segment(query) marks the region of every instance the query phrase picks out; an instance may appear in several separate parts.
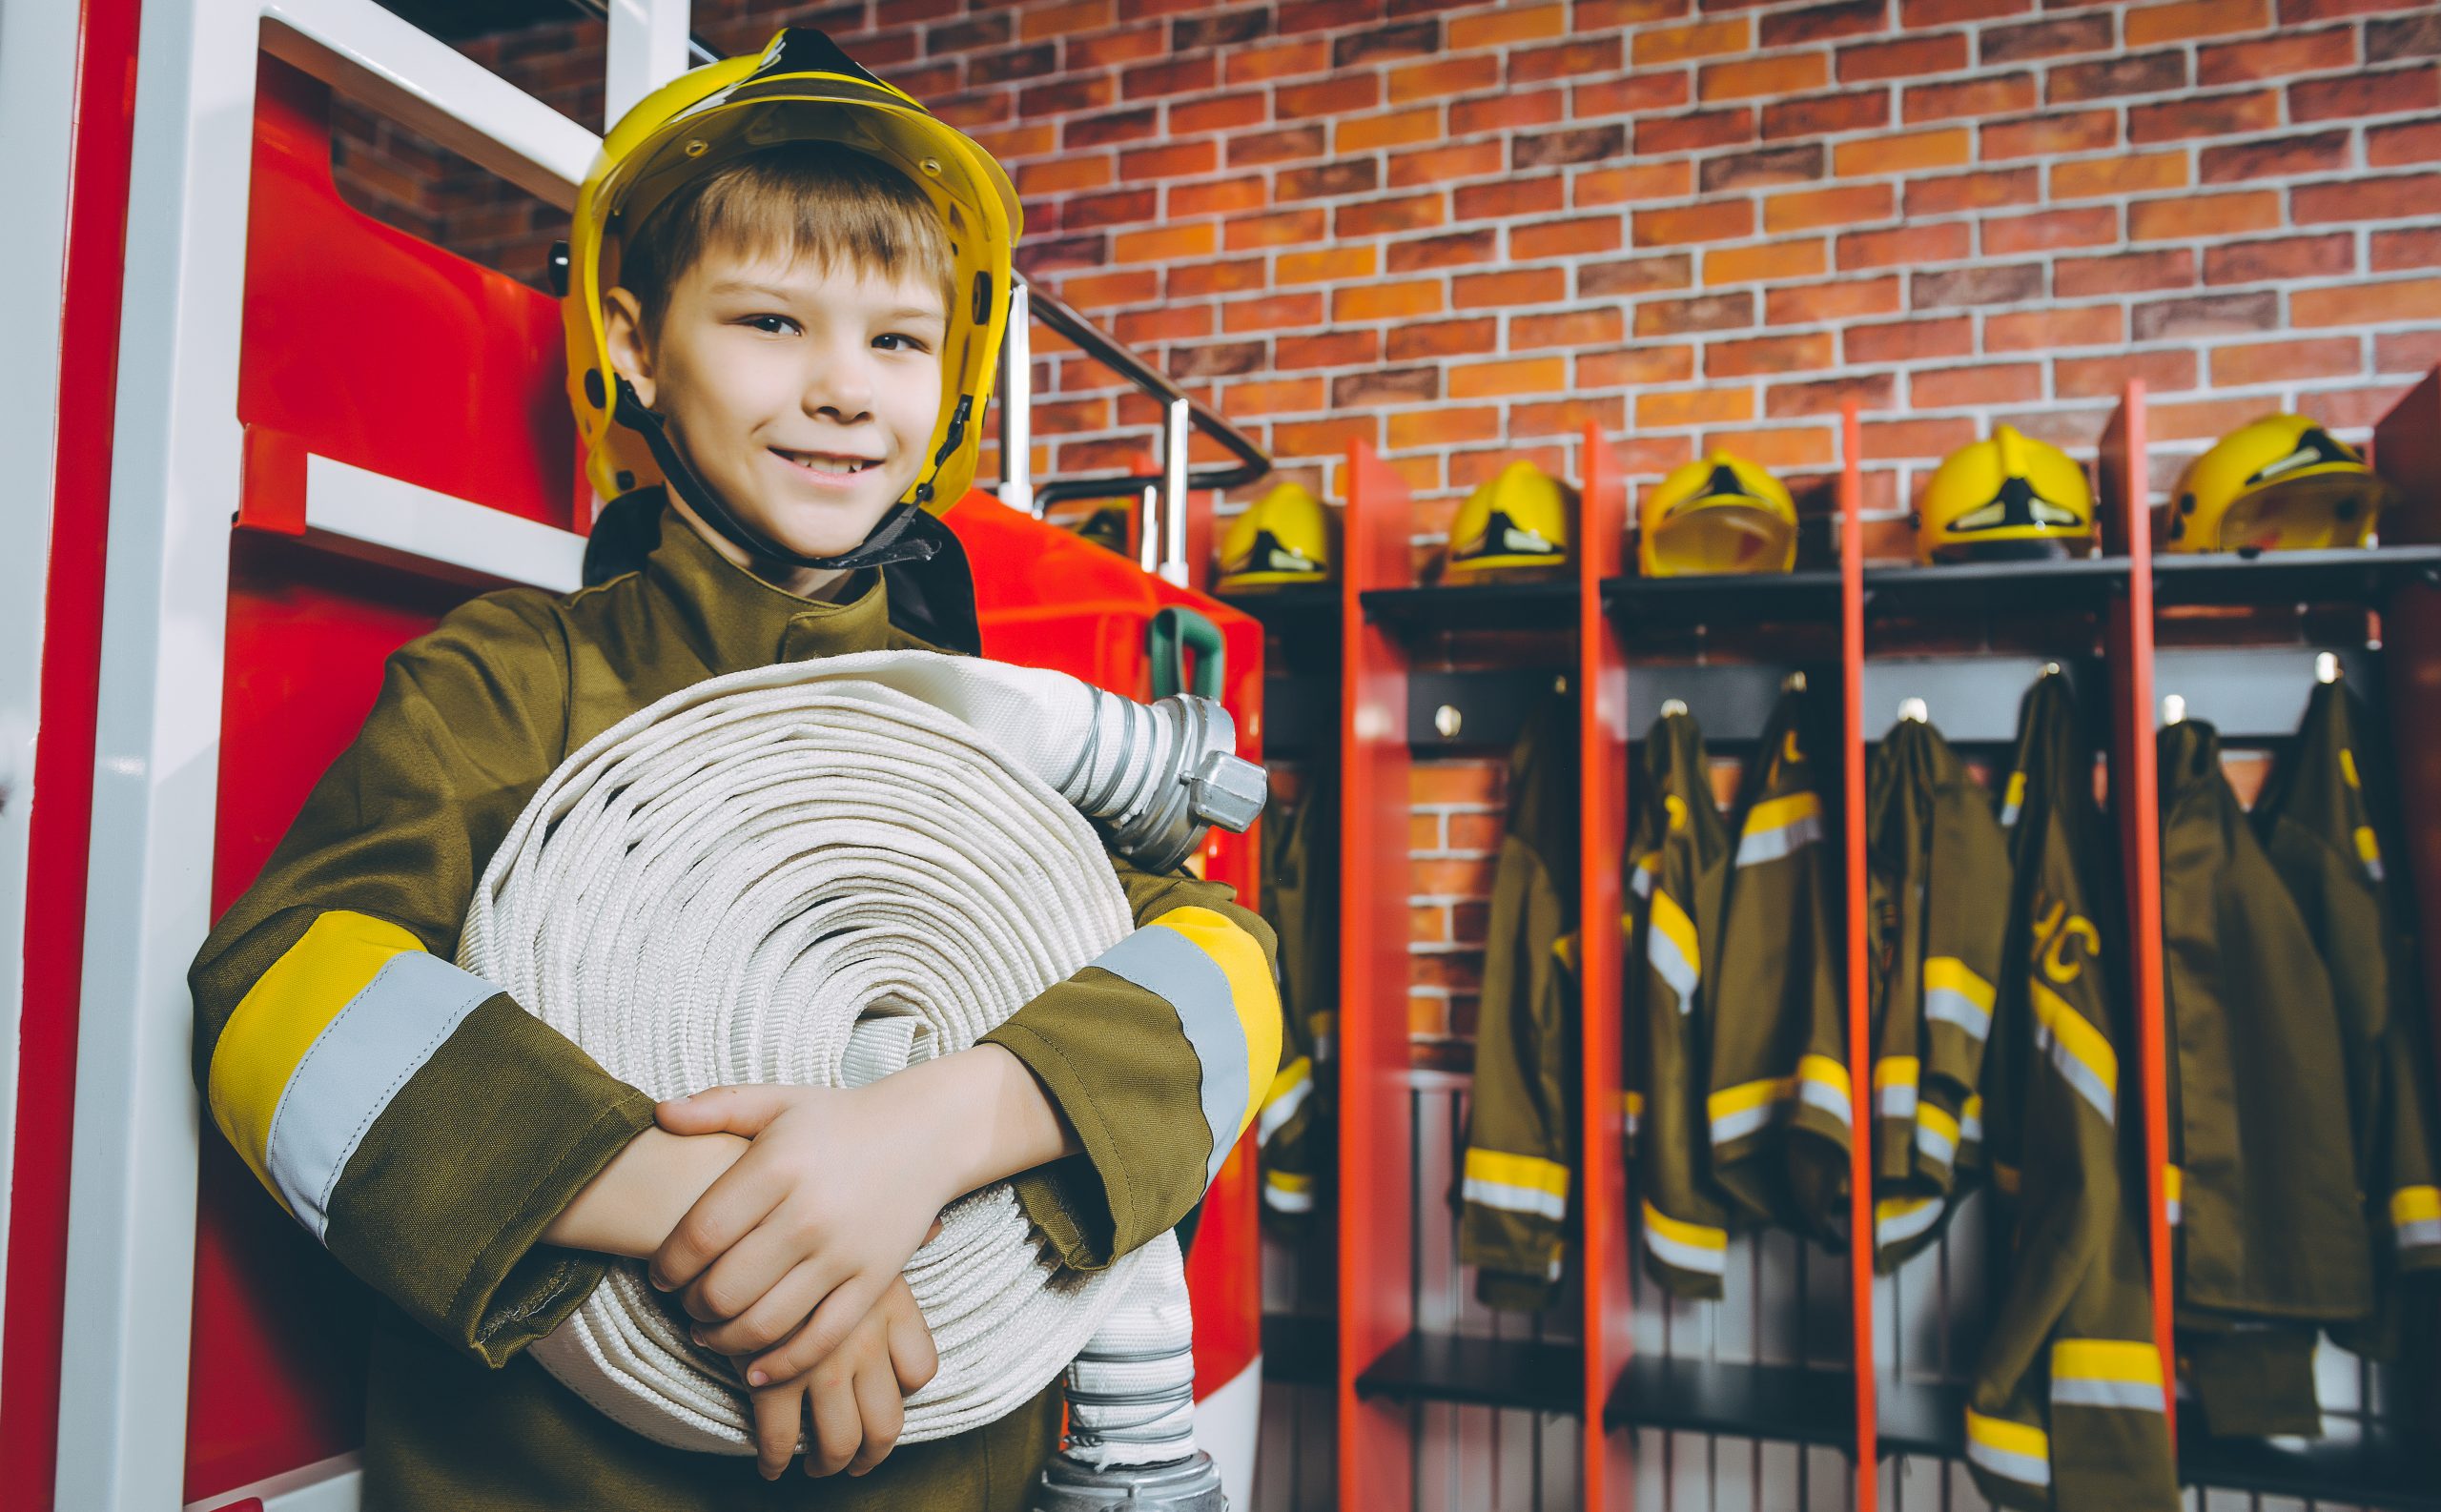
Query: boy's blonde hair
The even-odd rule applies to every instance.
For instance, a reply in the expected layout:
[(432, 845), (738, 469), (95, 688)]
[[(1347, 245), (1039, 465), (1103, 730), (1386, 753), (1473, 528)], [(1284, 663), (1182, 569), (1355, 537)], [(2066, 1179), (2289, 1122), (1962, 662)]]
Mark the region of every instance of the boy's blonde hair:
[(851, 271), (871, 276), (909, 278), (939, 289), (945, 314), (954, 309), (954, 256), (938, 211), (914, 182), (870, 155), (831, 142), (792, 140), (738, 156), (673, 194), (622, 238), (618, 282), (638, 299), (645, 337), (655, 338), (674, 286), (715, 245), (754, 256), (816, 259), (827, 272)]

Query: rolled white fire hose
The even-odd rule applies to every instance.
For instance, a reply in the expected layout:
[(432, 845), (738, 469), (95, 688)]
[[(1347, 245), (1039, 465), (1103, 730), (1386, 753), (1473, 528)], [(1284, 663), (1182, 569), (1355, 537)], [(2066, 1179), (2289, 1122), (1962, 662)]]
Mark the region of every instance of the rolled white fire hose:
[[(459, 964), (495, 982), (618, 1076), (659, 1099), (731, 1083), (855, 1086), (968, 1045), (1129, 933), (1131, 911), (1088, 814), (1145, 866), (1166, 870), (1190, 849), (1210, 819), (1242, 829), (1262, 804), (1262, 770), (1226, 754), (1234, 737), (1225, 711), (1201, 699), (1138, 705), (1057, 673), (911, 650), (773, 665), (703, 682), (634, 714), (572, 754), (536, 793), (486, 868), (462, 936)], [(1004, 1182), (958, 1200), (904, 1272), (941, 1357), (935, 1379), (908, 1399), (902, 1443), (950, 1437), (1015, 1411), (1073, 1363), (1070, 1454), (1090, 1464), (1159, 1463), (1193, 1454), (1191, 1319), (1176, 1240), (1168, 1235), (1097, 1274), (1064, 1269)], [(749, 1400), (731, 1362), (691, 1343), (687, 1316), (625, 1261), (532, 1353), (557, 1378), (622, 1424), (669, 1446), (718, 1453), (752, 1453)]]

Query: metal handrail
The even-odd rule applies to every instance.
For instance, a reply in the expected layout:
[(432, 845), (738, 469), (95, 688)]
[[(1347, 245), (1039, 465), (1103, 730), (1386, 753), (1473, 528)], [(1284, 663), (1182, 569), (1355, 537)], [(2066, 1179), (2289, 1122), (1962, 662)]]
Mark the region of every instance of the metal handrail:
[[(1185, 580), (1186, 497), (1192, 489), (1227, 489), (1259, 480), (1270, 472), (1272, 460), (1258, 443), (1206, 405), (1187, 395), (1169, 376), (1054, 295), (1013, 277), (1008, 330), (1004, 337), (1000, 413), (1001, 501), (1040, 518), (1054, 502), (1140, 496), (1140, 563), (1181, 584)], [(1055, 480), (1036, 486), (1031, 478), (1031, 321), (1036, 318), (1163, 405), (1159, 473)], [(1240, 460), (1237, 463), (1194, 470), (1187, 463), (1191, 430), (1214, 439)]]

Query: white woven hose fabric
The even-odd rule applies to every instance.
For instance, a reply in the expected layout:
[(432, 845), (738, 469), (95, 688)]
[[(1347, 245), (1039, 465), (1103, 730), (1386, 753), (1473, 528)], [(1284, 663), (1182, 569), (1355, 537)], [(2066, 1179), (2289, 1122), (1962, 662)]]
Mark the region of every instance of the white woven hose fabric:
[[(485, 870), (458, 955), (621, 1077), (660, 1098), (730, 1083), (855, 1085), (966, 1046), (1127, 934), (1131, 911), (1092, 827), (1038, 775), (1063, 760), (1043, 700), (1062, 700), (1069, 680), (911, 651), (767, 667), (698, 684), (631, 716), (572, 755), (537, 792)], [(1144, 1252), (1091, 1276), (1059, 1267), (1003, 1183), (960, 1200), (905, 1272), (941, 1357), (936, 1379), (908, 1400), (903, 1442), (940, 1439), (998, 1419), (1056, 1379), (1124, 1295)], [(692, 1344), (683, 1312), (646, 1281), (641, 1264), (620, 1262), (579, 1311), (533, 1350), (553, 1374), (614, 1420), (664, 1444), (708, 1452), (751, 1453), (749, 1401), (731, 1362)], [(1002, 743), (935, 707), (979, 686)], [(861, 671), (935, 694), (933, 703), (858, 675)]]

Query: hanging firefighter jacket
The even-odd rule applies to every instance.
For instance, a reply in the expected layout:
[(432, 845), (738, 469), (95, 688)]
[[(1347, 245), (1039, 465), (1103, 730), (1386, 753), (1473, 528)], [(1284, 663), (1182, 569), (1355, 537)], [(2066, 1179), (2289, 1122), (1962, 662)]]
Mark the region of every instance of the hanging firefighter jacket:
[(1478, 1269), (1478, 1296), (1489, 1307), (1535, 1310), (1551, 1302), (1559, 1276), (1570, 1186), (1573, 983), (1565, 942), (1574, 931), (1577, 866), (1577, 769), (1573, 705), (1554, 696), (1530, 712), (1510, 758), (1507, 822), (1494, 878), (1478, 1016), (1475, 1064), (1461, 1182), (1460, 1260)]
[(2412, 1276), (2441, 1274), (2441, 1168), (2431, 1084), (2422, 1070), (2431, 1065), (2414, 942), (2404, 922), (2411, 916), (2401, 877), (2383, 863), (2394, 853), (2393, 790), (2364, 708), (2340, 682), (2317, 685), (2296, 740), (2275, 768), (2251, 812), (2255, 829), (2310, 932), (2328, 973), (2348, 1062), (2350, 1135), (2375, 1277), (2375, 1310), (2369, 1318), (2332, 1330), (2343, 1346), (2382, 1359), (2399, 1358), (2401, 1283)]
[(1841, 987), (1844, 952), (1832, 922), (1841, 886), (1818, 782), (1827, 782), (1836, 764), (1816, 764), (1811, 753), (1836, 748), (1816, 730), (1800, 686), (1783, 694), (1767, 725), (1754, 761), (1740, 785), (1741, 813), (1731, 865), (1713, 1019), (1707, 1107), (1713, 1180), (1746, 1220), (1776, 1224), (1838, 1246), (1845, 1243), (1849, 1142), (1854, 1125)]
[(1264, 1218), (1277, 1232), (1292, 1236), (1307, 1227), (1316, 1206), (1318, 1178), (1331, 1164), (1329, 1081), (1333, 1056), (1338, 962), (1337, 807), (1329, 772), (1311, 771), (1303, 793), (1262, 845), (1259, 910), (1278, 937), (1285, 1037), (1282, 1065), (1273, 1080), (1257, 1118)]
[(2120, 1047), (2133, 1043), (2112, 1004), (2122, 957), (2115, 946), (2115, 890), (2100, 885), (2098, 821), (2091, 796), (2091, 749), (2081, 737), (2064, 680), (2047, 675), (2025, 696), (2010, 789), (2012, 885), (1982, 1075), (1987, 1146), (1997, 1193), (1995, 1308), (1970, 1389), (1965, 1451), (1979, 1490), (1997, 1505), (2033, 1512), (2169, 1512), (2181, 1504), (2164, 1415), (2166, 1381), (2152, 1334), (2147, 1275), (2135, 1207), (2123, 1193), (2123, 1145), (2140, 1120), (2120, 1128)]
[(1868, 925), (1872, 999), (1876, 1269), (1887, 1272), (1935, 1241), (1945, 1224), (1960, 1174), (1980, 1165), (1981, 1103), (1979, 1089), (1990, 1024), (2010, 880), (2006, 842), (1986, 792), (1933, 725), (1904, 719), (1881, 740), (1869, 772), (1867, 807)]
[(1623, 981), (1625, 1041), (1632, 1069), (1628, 1082), (1641, 1201), (1641, 1250), (1646, 1273), (1673, 1296), (1697, 1299), (1721, 1297), (1732, 1208), (1710, 1181), (1710, 1137), (1705, 1105), (1713, 1000), (1708, 985), (1717, 967), (1724, 891), (1732, 848), (1728, 829), (1713, 801), (1700, 727), (1682, 710), (1662, 716), (1643, 741), (1643, 773), (1630, 786), (1629, 897), (1635, 931)]
[(2372, 1263), (2350, 1130), (2347, 1048), (2329, 977), (2308, 926), (2223, 775), (2216, 731), (2192, 720), (2161, 731), (2164, 964), (2170, 1046), (2168, 1091), (2169, 1156), (2179, 1195), (2176, 1241), (2180, 1347), (2209, 1427), (2222, 1436), (2319, 1432), (2311, 1358), (2318, 1327), (2366, 1318), (2373, 1308)]

